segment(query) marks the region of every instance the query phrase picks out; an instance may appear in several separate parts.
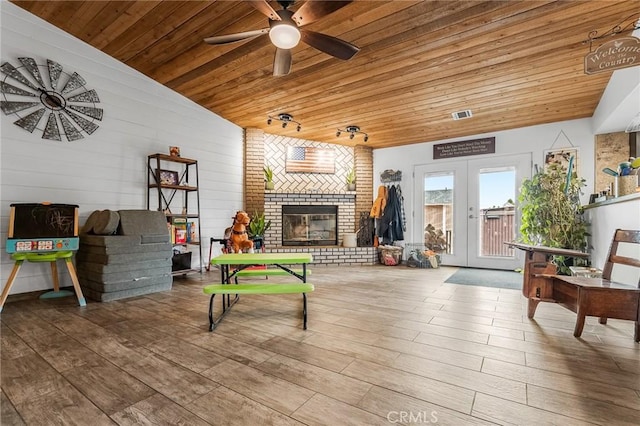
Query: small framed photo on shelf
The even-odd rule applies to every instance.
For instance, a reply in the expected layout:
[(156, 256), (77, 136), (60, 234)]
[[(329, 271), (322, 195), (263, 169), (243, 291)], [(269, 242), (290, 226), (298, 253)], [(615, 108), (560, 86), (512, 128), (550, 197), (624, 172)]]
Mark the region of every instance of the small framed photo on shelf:
[(177, 171), (173, 171), (157, 169), (157, 175), (159, 178), (159, 183), (162, 185), (179, 185), (179, 175)]

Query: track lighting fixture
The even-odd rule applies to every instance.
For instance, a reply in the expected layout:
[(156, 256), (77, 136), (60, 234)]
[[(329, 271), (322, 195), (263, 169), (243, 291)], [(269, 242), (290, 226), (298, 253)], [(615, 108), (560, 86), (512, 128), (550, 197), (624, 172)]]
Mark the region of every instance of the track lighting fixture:
[(364, 132), (361, 131), (359, 126), (354, 125), (350, 125), (343, 129), (337, 129), (336, 136), (336, 137), (340, 137), (341, 133), (344, 132), (349, 133), (349, 139), (354, 139), (355, 135), (358, 134), (363, 134), (364, 136), (364, 142), (368, 142), (368, 134)]
[(282, 122), (282, 128), (286, 128), (289, 123), (294, 123), (297, 125), (296, 129), (299, 133), (301, 130), (301, 124), (293, 119), (293, 116), (287, 113), (281, 113), (276, 117), (268, 116), (267, 124), (270, 125), (272, 124), (273, 120), (277, 120)]

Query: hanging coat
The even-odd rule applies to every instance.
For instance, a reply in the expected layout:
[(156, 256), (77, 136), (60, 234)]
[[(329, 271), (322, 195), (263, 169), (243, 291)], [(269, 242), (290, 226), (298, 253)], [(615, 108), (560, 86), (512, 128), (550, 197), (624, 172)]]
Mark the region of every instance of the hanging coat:
[(384, 244), (391, 244), (395, 241), (404, 240), (402, 214), (402, 210), (403, 210), (401, 198), (398, 194), (396, 186), (393, 186), (389, 188), (387, 195), (387, 201), (382, 218), (379, 220), (381, 226), (377, 227), (378, 235), (383, 237)]
[(382, 217), (386, 205), (387, 193), (387, 189), (384, 185), (380, 185), (378, 189), (378, 195), (372, 206), (370, 213), (370, 217), (374, 218), (378, 218)]

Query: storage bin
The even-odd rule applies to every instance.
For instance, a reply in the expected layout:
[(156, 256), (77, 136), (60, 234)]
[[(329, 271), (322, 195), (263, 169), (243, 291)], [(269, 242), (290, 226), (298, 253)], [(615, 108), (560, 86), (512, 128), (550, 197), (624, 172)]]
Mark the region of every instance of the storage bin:
[(180, 271), (185, 270), (190, 270), (191, 268), (192, 252), (186, 252), (184, 253), (174, 254), (172, 258), (172, 272)]
[(403, 247), (397, 246), (379, 246), (378, 249), (379, 260), (381, 264), (389, 266), (395, 266), (401, 264), (402, 260), (403, 252)]

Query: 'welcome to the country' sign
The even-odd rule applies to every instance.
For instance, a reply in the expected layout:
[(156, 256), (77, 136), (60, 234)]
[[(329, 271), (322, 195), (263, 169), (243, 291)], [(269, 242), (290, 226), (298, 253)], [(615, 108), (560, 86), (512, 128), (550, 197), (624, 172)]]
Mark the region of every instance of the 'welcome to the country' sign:
[(624, 68), (640, 65), (640, 39), (633, 37), (622, 37), (605, 43), (585, 56), (585, 74), (592, 74)]

